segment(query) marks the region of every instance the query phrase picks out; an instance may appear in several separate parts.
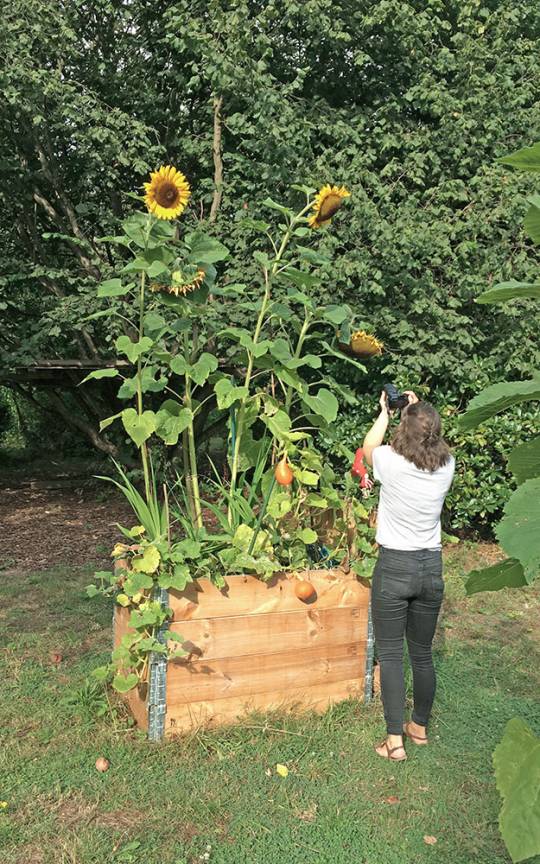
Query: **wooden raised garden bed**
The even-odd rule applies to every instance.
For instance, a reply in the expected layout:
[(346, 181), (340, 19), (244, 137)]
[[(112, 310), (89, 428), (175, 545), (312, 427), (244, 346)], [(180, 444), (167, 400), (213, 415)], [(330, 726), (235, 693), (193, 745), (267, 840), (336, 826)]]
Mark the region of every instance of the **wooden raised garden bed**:
[[(368, 648), (368, 618), (369, 588), (353, 574), (337, 570), (313, 570), (303, 574), (316, 588), (316, 597), (305, 603), (295, 595), (296, 579), (283, 573), (266, 583), (252, 576), (232, 576), (227, 578), (228, 588), (221, 591), (207, 580), (199, 580), (182, 593), (171, 591), (162, 598), (175, 612), (171, 629), (183, 637), (187, 656), (168, 661), (157, 655), (151, 665), (148, 682), (129, 692), (126, 697), (138, 725), (147, 731), (153, 740), (200, 726), (231, 723), (254, 710), (292, 709), (321, 711), (337, 701), (364, 695), (366, 673), (371, 677), (371, 657)], [(117, 606), (115, 613), (115, 646), (126, 632), (130, 610)]]

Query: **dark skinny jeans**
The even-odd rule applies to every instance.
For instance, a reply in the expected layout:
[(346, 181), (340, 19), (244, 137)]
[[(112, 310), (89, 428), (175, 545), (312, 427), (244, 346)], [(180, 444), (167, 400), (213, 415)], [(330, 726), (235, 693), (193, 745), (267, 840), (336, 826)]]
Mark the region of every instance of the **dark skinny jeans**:
[(405, 688), (403, 664), (403, 642), (406, 635), (413, 676), (413, 689), (414, 705), (412, 719), (417, 724), (427, 727), (435, 694), (436, 682), (432, 656), (432, 643), (443, 597), (442, 560), (441, 550), (400, 551), (381, 547), (372, 582), (372, 614), (377, 652), (380, 664), (382, 696), (388, 735), (402, 735), (405, 704)]

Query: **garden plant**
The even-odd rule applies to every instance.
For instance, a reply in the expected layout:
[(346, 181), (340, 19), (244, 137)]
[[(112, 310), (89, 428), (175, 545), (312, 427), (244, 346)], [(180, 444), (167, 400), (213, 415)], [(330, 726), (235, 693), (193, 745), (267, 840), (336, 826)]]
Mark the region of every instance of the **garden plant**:
[[(261, 238), (252, 254), (260, 270), (258, 280), (250, 286), (217, 278), (217, 266), (229, 256), (224, 245), (201, 229), (183, 234), (174, 222), (189, 202), (190, 188), (184, 175), (169, 165), (152, 174), (144, 198), (148, 213), (137, 212), (122, 221), (121, 233), (105, 238), (119, 249), (123, 265), (118, 276), (100, 284), (97, 293), (107, 307), (93, 314), (116, 316), (126, 330), (114, 341), (118, 356), (126, 364), (93, 371), (85, 379), (121, 378), (118, 399), (135, 403), (101, 422), (102, 430), (119, 421), (140, 452), (143, 486), (141, 492), (118, 463), (115, 484), (130, 502), (137, 525), (121, 529), (126, 540), (113, 548), (114, 571), (98, 571), (96, 584), (88, 586), (88, 595), (104, 592), (130, 611), (130, 630), (113, 652), (112, 665), (97, 669), (97, 676), (106, 680), (114, 671), (113, 686), (124, 693), (146, 679), (151, 653), (167, 654), (167, 641), (183, 639), (166, 628), (170, 612), (159, 593), (171, 589), (182, 592), (189, 583), (204, 576), (223, 589), (228, 574), (252, 573), (265, 580), (282, 570), (299, 575), (298, 596), (311, 594), (300, 575), (315, 564), (340, 566), (369, 577), (374, 557), (372, 531), (357, 481), (349, 473), (338, 485), (332, 466), (317, 447), (315, 435), (319, 430), (331, 437), (341, 399), (354, 403), (354, 393), (340, 385), (324, 367), (326, 358), (354, 365), (361, 372), (367, 371), (357, 358), (380, 354), (382, 345), (362, 321), (358, 330), (349, 306), (318, 303), (319, 265), (329, 263), (312, 242), (350, 196), (345, 186), (324, 185), (320, 190), (295, 185), (292, 192), (305, 198), (298, 212), (267, 198), (262, 204), (278, 217), (278, 224), (245, 218), (245, 230)], [(201, 494), (199, 417), (210, 414), (228, 425), (228, 453), (224, 477), (214, 465), (207, 500)], [(170, 447), (182, 447), (183, 471), (163, 484), (157, 484), (151, 454), (153, 435)], [(245, 316), (246, 326), (226, 325)], [(353, 452), (339, 444), (351, 460)]]

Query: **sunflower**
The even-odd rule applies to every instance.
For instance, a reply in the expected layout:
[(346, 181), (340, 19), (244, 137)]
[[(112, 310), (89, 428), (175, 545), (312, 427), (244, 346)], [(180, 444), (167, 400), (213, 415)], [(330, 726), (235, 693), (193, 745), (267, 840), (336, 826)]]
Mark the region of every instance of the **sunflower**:
[(345, 198), (350, 197), (350, 193), (345, 186), (331, 186), (327, 184), (322, 187), (316, 196), (313, 203), (313, 215), (309, 218), (308, 223), (311, 228), (318, 228), (323, 226), (329, 222), (342, 205)]
[(355, 356), (365, 357), (369, 357), (382, 354), (383, 347), (383, 343), (373, 335), (361, 330), (353, 333), (350, 340), (350, 349)]
[(144, 184), (145, 193), (145, 203), (149, 211), (159, 219), (169, 220), (178, 217), (185, 210), (191, 194), (189, 184), (184, 175), (172, 166), (163, 166), (156, 172), (152, 172), (150, 182)]
[(185, 296), (199, 288), (203, 281), (206, 274), (204, 270), (200, 268), (192, 276), (188, 276), (181, 271), (174, 271), (172, 284), (168, 285), (157, 283), (152, 283), (149, 288), (154, 292), (161, 292), (171, 294), (177, 297), (181, 295)]

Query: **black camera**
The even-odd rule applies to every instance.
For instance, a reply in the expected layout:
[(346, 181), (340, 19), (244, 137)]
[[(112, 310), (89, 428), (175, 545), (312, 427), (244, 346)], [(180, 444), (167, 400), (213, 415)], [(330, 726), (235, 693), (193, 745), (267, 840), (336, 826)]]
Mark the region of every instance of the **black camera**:
[(383, 388), (387, 398), (387, 403), (389, 410), (399, 410), (405, 408), (409, 403), (408, 395), (400, 393), (396, 386), (391, 383), (386, 383)]

